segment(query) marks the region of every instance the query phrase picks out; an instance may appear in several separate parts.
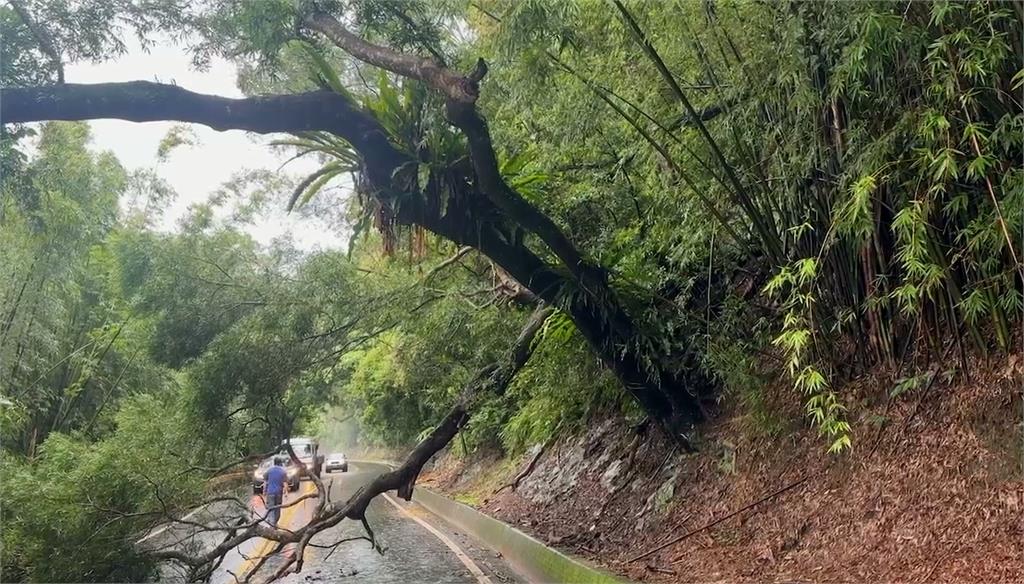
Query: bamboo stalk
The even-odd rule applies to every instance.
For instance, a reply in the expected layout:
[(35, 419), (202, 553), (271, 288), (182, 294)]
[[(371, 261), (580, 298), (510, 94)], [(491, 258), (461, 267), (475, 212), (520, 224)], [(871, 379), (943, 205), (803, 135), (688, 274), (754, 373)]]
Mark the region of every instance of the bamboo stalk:
[(676, 175), (685, 182), (706, 208), (715, 218), (733, 240), (742, 247), (748, 247), (749, 243), (738, 235), (711, 200), (706, 197), (685, 171), (675, 163), (674, 159), (661, 143), (655, 140), (647, 131), (612, 100), (588, 80), (551, 53), (547, 54), (567, 72), (581, 81), (635, 129), (664, 159)]
[(619, 0), (609, 0), (617, 9), (634, 38), (645, 54), (652, 62), (676, 98), (683, 106), (689, 116), (694, 120), (694, 124), (711, 149), (715, 157), (721, 165), (727, 177), (734, 187), (734, 192), (766, 247), (768, 252), (776, 259), (782, 259), (782, 248), (778, 239), (772, 237), (764, 222), (760, 212), (752, 205), (744, 187), (724, 154), (676, 80), (631, 14)]

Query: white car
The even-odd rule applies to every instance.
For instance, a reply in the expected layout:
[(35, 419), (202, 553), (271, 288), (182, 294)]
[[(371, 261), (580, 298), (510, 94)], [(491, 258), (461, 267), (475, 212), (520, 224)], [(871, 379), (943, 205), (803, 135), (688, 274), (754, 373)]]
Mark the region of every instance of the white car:
[[(273, 466), (275, 456), (271, 456), (260, 463), (253, 472), (253, 493), (258, 494), (262, 493), (266, 474), (270, 467)], [(288, 489), (295, 492), (299, 487), (299, 483), (298, 468), (289, 461), (284, 464), (286, 470), (288, 482)]]
[(325, 465), (325, 471), (329, 473), (335, 470), (339, 470), (342, 472), (348, 472), (348, 462), (344, 453), (334, 453), (327, 457)]

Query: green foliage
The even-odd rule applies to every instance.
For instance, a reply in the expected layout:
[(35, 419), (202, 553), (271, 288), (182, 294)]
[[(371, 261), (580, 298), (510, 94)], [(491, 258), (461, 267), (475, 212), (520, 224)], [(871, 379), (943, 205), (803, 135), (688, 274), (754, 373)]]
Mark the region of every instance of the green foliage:
[[(933, 359), (964, 333), (978, 352), (1014, 350), (1024, 301), (1019, 235), (1024, 227), (1021, 7), (1005, 2), (597, 2), (483, 0), (473, 3), (355, 0), (316, 3), (370, 40), (430, 57), (463, 72), (482, 55), (490, 65), (480, 99), (507, 184), (554, 221), (613, 284), (603, 301), (622, 303), (630, 318), (624, 335), (610, 322), (590, 323), (615, 350), (636, 354), (649, 372), (702, 380), (705, 373), (740, 402), (757, 430), (773, 437), (787, 428), (763, 389), (784, 375), (831, 453), (847, 451), (854, 443), (842, 384), (850, 374), (904, 362), (905, 351)], [(507, 274), (478, 254), (459, 253), (419, 229), (402, 230), (397, 219), (407, 203), (464, 227), (463, 243), (482, 229), (547, 261), (546, 246), (513, 226), (473, 214), (468, 194), (477, 195), (465, 140), (445, 118), (443, 96), (295, 34), (300, 2), (118, 2), (26, 2), (68, 62), (105, 59), (125, 49), (118, 28), (190, 38), (199, 65), (216, 54), (236, 60), (248, 92), (331, 90), (377, 119), (392, 144), (410, 160), (371, 193), (359, 153), (340, 138), (319, 131), (277, 140), (273, 145), (319, 161), (320, 168), (291, 189), (286, 208), (344, 215), (358, 237), (379, 245), (305, 256), (282, 244), (263, 249), (237, 229), (285, 186), (273, 172), (247, 173), (211, 195), (171, 234), (154, 232), (153, 217), (174, 195), (152, 172), (125, 172), (112, 156), (90, 150), (87, 125), (53, 123), (34, 128), (5, 128), (0, 142), (0, 419), (3, 443), (4, 571), (22, 580), (140, 580), (152, 568), (127, 545), (160, 497), (181, 506), (200, 496), (198, 481), (173, 469), (262, 450), (295, 431), (331, 431), (332, 418), (357, 418), (363, 444), (407, 447), (436, 425), (480, 368), (502, 358), (527, 314)], [(595, 414), (635, 416), (638, 410), (595, 358), (567, 312), (554, 312), (533, 344), (534, 354), (505, 395), (483, 399), (458, 444), (460, 454), (495, 447), (513, 455), (586, 424)], [(51, 83), (58, 69), (29, 24), (7, 7), (0, 9), (0, 80), (6, 86)], [(177, 126), (158, 147), (160, 158), (192, 140)], [(894, 398), (932, 382), (913, 375), (894, 384)], [(337, 186), (356, 194), (337, 210), (322, 193)], [(227, 222), (219, 219), (226, 200), (251, 195)], [(588, 298), (582, 281), (563, 288), (563, 297)], [(735, 449), (725, 444), (720, 468), (734, 471)], [(714, 387), (680, 387), (710, 401)]]
[[(528, 146), (551, 168), (582, 160), (603, 161), (592, 170), (576, 170), (552, 190), (561, 196), (537, 201), (571, 226), (572, 233), (615, 269), (628, 270), (631, 279), (662, 285), (659, 271), (700, 269), (710, 210), (698, 197), (721, 201), (718, 211), (752, 234), (753, 258), (767, 257), (772, 275), (766, 291), (781, 299), (775, 343), (808, 404), (808, 414), (839, 449), (846, 443), (841, 401), (827, 373), (835, 362), (894, 362), (894, 348), (914, 341), (920, 326), (938, 336), (957, 335), (962, 324), (980, 349), (988, 348), (985, 331), (993, 331), (997, 346), (1009, 348), (1011, 315), (1002, 306), (1018, 306), (1021, 282), (1010, 247), (1021, 247), (1019, 172), (1021, 104), (1010, 92), (1019, 71), (1020, 21), (1009, 4), (884, 2), (796, 4), (720, 2), (713, 7), (697, 4), (631, 4), (627, 9), (640, 32), (608, 17), (616, 12), (585, 4), (568, 17), (551, 3), (534, 2), (524, 7), (495, 1), (487, 9), (503, 18), (491, 40), (499, 56), (518, 46), (521, 60), (496, 71), (506, 92), (491, 107), (505, 123), (496, 130), (507, 147)], [(714, 105), (727, 111), (691, 132), (677, 130), (689, 113), (669, 78), (698, 111)], [(742, 335), (711, 344), (720, 357), (703, 358), (724, 381), (731, 375), (727, 345), (745, 343)], [(557, 73), (534, 67), (539, 50), (553, 51), (568, 67)], [(714, 271), (729, 270), (730, 258), (750, 252), (727, 240)], [(572, 21), (572, 42), (561, 46), (555, 31)], [(583, 199), (592, 219), (583, 220), (571, 205)], [(669, 322), (663, 311), (652, 311), (662, 328)], [(917, 348), (926, 351), (938, 341), (933, 338)], [(748, 392), (748, 405), (762, 402)], [(654, 53), (668, 71), (656, 68)], [(621, 237), (625, 253), (614, 252)]]
[[(91, 151), (87, 125), (52, 123), (41, 127), (35, 152), (4, 159), (12, 173), (0, 186), (0, 269), (11, 277), (0, 282), (0, 399), (4, 574), (11, 579), (46, 581), (134, 581), (150, 577), (153, 566), (130, 543), (167, 512), (183, 510), (204, 496), (204, 473), (182, 471), (192, 466), (216, 468), (231, 459), (265, 450), (293, 432), (317, 432), (316, 417), (329, 400), (333, 379), (327, 372), (356, 323), (338, 326), (358, 312), (358, 302), (339, 302), (347, 292), (352, 266), (338, 253), (303, 258), (284, 245), (263, 249), (234, 226), (190, 221), (179, 234), (156, 233), (133, 213), (118, 214), (119, 197), (141, 207), (162, 202), (130, 190), (130, 179), (112, 156)], [(3, 146), (20, 155), (19, 136)], [(213, 195), (220, 200), (231, 196), (237, 184)], [(361, 322), (372, 330), (372, 315)]]
[[(78, 581), (140, 581), (150, 575), (153, 567), (131, 544), (166, 506), (172, 510), (195, 500), (202, 494), (202, 484), (195, 475), (181, 474), (182, 467), (206, 462), (196, 456), (194, 434), (183, 419), (181, 404), (174, 399), (140, 395), (127, 401), (116, 416), (116, 430), (99, 442), (91, 443), (73, 435), (53, 434), (46, 440), (36, 461), (27, 462), (5, 453), (0, 461), (2, 467), (3, 547), (3, 569), (6, 579), (59, 582)], [(154, 417), (156, 410), (168, 413)]]
[(356, 405), (361, 413), (360, 421), (368, 442), (388, 446), (401, 446), (411, 443), (430, 423), (419, 406), (426, 401), (409, 394), (415, 389), (404, 383), (403, 371), (397, 364), (391, 347), (398, 339), (398, 335), (393, 333), (385, 336), (373, 347), (351, 353), (345, 357), (345, 363), (352, 369), (346, 391), (346, 399), (351, 406)]
[[(205, 27), (193, 4), (184, 0), (155, 0), (141, 4), (131, 0), (84, 0), (79, 2), (26, 0), (20, 3), (31, 16), (35, 27), (40, 29), (65, 63), (88, 61), (100, 62), (123, 55), (127, 51), (129, 35), (134, 36), (144, 48), (150, 46), (154, 32), (158, 29), (168, 32), (171, 37), (178, 38), (185, 32)], [(0, 10), (0, 84), (7, 86), (32, 85), (57, 82), (57, 68), (51, 55), (46, 54), (32, 29), (33, 25), (22, 20), (12, 6), (5, 5)]]
[[(786, 367), (774, 373), (790, 376), (812, 421), (837, 451), (851, 444), (840, 387), (850, 370), (896, 361), (896, 346), (929, 353), (945, 337), (967, 331), (978, 349), (1009, 348), (1022, 296), (1012, 247), (1019, 247), (1024, 179), (1016, 169), (1024, 138), (1020, 101), (1011, 92), (1019, 80), (1020, 24), (1009, 4), (849, 2), (776, 4), (739, 1), (679, 4), (633, 3), (621, 10), (603, 3), (493, 0), (470, 7), (468, 20), (479, 35), (462, 48), (465, 55), (483, 55), (491, 65), (481, 102), (502, 157), (501, 172), (513, 189), (552, 217), (612, 275), (640, 328), (633, 342), (648, 359), (660, 358), (685, 369), (701, 364), (742, 398), (759, 426), (772, 434), (786, 425), (767, 411), (761, 390), (773, 376), (751, 374), (765, 365), (750, 353), (765, 352), (782, 357)], [(440, 107), (390, 83), (378, 86), (370, 107), (399, 146), (416, 156), (429, 152), (431, 159), (417, 162), (413, 190), (446, 192), (437, 181), (454, 158), (413, 148), (416, 114)], [(766, 314), (755, 294), (736, 300), (731, 289), (752, 271), (772, 304)], [(570, 335), (572, 326), (556, 314), (539, 337)], [(364, 21), (368, 31), (389, 29), (386, 15)], [(556, 407), (536, 404), (524, 421)], [(748, 336), (743, 320), (758, 322), (758, 335)], [(496, 427), (502, 416), (487, 414)]]
[(195, 146), (197, 141), (192, 130), (189, 126), (182, 124), (177, 124), (171, 128), (158, 145), (157, 156), (158, 161), (165, 162), (169, 157), (172, 151), (177, 148), (183, 146)]
[[(507, 350), (507, 342), (517, 334), (518, 319), (509, 319), (507, 310), (491, 305), (475, 305), (474, 298), (486, 303), (484, 283), (469, 274), (452, 273), (455, 267), (436, 277), (448, 283), (442, 289), (421, 290), (416, 275), (397, 260), (377, 256), (375, 251), (365, 250), (359, 254), (361, 264), (381, 270), (362, 283), (386, 300), (374, 305), (389, 330), (343, 357), (341, 402), (359, 415), (363, 442), (370, 445), (407, 446), (441, 419), (479, 367), (492, 363)], [(494, 432), (476, 430), (489, 415), (485, 406), (481, 418), (472, 420), (465, 439), (471, 448), (495, 444)], [(507, 408), (494, 403), (494, 418), (501, 421), (507, 414)]]
[(816, 330), (813, 324), (816, 289), (814, 285), (818, 273), (817, 260), (813, 258), (804, 258), (793, 263), (792, 267), (784, 267), (766, 284), (765, 293), (771, 296), (780, 296), (785, 290), (783, 328), (772, 342), (781, 352), (784, 357), (788, 374), (793, 379), (795, 389), (806, 397), (805, 406), (807, 415), (818, 430), (830, 443), (828, 451), (834, 453), (841, 452), (851, 447), (850, 426), (842, 417), (846, 407), (840, 403), (838, 396), (822, 371), (814, 346)]
[(557, 344), (565, 344), (571, 339), (576, 331), (574, 323), (568, 315), (564, 312), (559, 310), (552, 313), (544, 322), (541, 329), (533, 341), (534, 347), (542, 343)]
[(530, 168), (535, 166), (536, 154), (529, 150), (523, 150), (501, 162), (499, 170), (507, 184), (524, 198), (535, 205), (542, 204), (546, 194), (548, 184), (554, 177), (550, 174)]
[(0, 388), (20, 422), (13, 443), (28, 451), (50, 431), (94, 425), (107, 402), (125, 388), (114, 381), (119, 376), (128, 380), (146, 368), (132, 363), (127, 342), (133, 335), (128, 306), (117, 296), (108, 293), (115, 262), (104, 242), (114, 228), (117, 217), (117, 198), (125, 190), (126, 174), (114, 158), (88, 150), (89, 130), (85, 124), (47, 124), (41, 128), (37, 155), (0, 187), (0, 271), (8, 275), (0, 285)]
[(771, 438), (780, 435), (788, 426), (786, 418), (776, 410), (779, 404), (772, 404), (765, 391), (773, 381), (772, 371), (763, 366), (763, 355), (759, 352), (774, 322), (763, 317), (752, 319), (747, 306), (741, 299), (733, 297), (727, 300), (713, 328), (708, 330), (707, 348), (705, 352), (706, 368), (715, 373), (722, 385), (723, 393), (738, 398), (748, 422), (745, 427), (754, 434)]
[(557, 433), (580, 431), (592, 415), (611, 412), (627, 412), (631, 415), (635, 414), (611, 374), (604, 370), (589, 357), (589, 350), (578, 333), (564, 323), (568, 320), (563, 313), (555, 312), (547, 321), (529, 362), (516, 378), (508, 394), (511, 405), (511, 415), (493, 428), (499, 432), (502, 448), (511, 455), (521, 454), (536, 444), (545, 442)]
[(923, 373), (925, 374), (916, 375), (899, 379), (892, 388), (889, 393), (889, 397), (894, 399), (910, 391), (914, 391), (930, 383), (933, 377), (933, 373)]

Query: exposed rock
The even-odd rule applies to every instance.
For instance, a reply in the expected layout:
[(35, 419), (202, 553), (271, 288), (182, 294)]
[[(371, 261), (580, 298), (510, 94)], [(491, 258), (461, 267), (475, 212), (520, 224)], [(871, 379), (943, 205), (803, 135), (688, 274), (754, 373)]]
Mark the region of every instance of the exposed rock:
[(610, 491), (613, 489), (615, 479), (620, 475), (622, 466), (622, 460), (616, 460), (610, 464), (607, 469), (602, 475), (600, 483), (604, 489)]
[(664, 512), (667, 508), (673, 497), (675, 492), (675, 482), (678, 475), (674, 474), (668, 479), (662, 483), (653, 495), (653, 505), (656, 511), (660, 513)]

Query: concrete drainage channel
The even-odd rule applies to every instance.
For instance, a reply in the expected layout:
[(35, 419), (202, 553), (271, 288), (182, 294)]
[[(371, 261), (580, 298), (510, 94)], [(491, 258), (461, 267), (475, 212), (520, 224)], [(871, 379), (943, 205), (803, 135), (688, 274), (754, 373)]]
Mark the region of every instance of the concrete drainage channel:
[[(418, 485), (414, 491), (413, 501), (467, 534), (472, 536), (495, 551), (499, 552), (513, 568), (532, 582), (554, 583), (607, 584), (626, 582), (609, 573), (595, 567), (580, 559), (572, 557), (550, 547), (510, 525), (504, 523), (484, 514), (469, 506), (452, 500)], [(389, 470), (396, 465), (372, 461), (353, 461), (354, 463)]]

